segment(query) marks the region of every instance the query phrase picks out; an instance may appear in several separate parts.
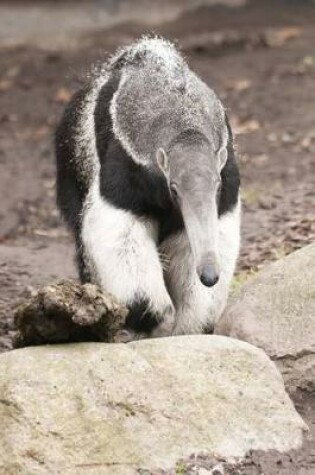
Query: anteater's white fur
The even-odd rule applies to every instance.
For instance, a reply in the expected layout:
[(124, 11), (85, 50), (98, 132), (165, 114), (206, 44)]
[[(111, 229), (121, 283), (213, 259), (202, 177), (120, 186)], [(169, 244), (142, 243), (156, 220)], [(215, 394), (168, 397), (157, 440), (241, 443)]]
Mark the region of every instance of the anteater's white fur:
[[(94, 111), (100, 87), (107, 81), (109, 70), (122, 54), (127, 53), (130, 60), (138, 53), (145, 51), (148, 59), (146, 67), (140, 72), (131, 66), (122, 70), (122, 78), (118, 89), (113, 98), (110, 108), (114, 134), (132, 158), (146, 167), (152, 164), (153, 155), (159, 146), (166, 146), (178, 127), (195, 126), (218, 142), (216, 148), (222, 147), (215, 129), (223, 120), (223, 107), (218, 117), (213, 117), (212, 103), (217, 100), (211, 91), (188, 68), (180, 55), (171, 44), (162, 40), (145, 38), (136, 44), (123, 50), (109, 62), (95, 80), (88, 97), (80, 113), (77, 131), (78, 156), (86, 156), (86, 162), (82, 170), (89, 178), (91, 185), (82, 216), (82, 240), (89, 269), (94, 281), (125, 303), (131, 303), (136, 296), (148, 298), (152, 308), (165, 317), (164, 322), (153, 334), (160, 335), (201, 332), (204, 326), (211, 325), (219, 316), (225, 304), (239, 249), (239, 227), (240, 205), (219, 220), (219, 252), (221, 259), (221, 274), (219, 283), (210, 289), (201, 284), (192, 261), (191, 251), (185, 231), (169, 237), (162, 245), (161, 250), (157, 248), (157, 224), (153, 220), (136, 218), (131, 212), (118, 209), (101, 197), (99, 187), (99, 163), (95, 142)], [(147, 113), (141, 115), (141, 110), (133, 111), (138, 117), (138, 122), (132, 120), (133, 89), (138, 81), (142, 82), (151, 69), (151, 74), (162, 68), (165, 72), (165, 83), (158, 85), (146, 107), (171, 107), (174, 113), (167, 125), (165, 136), (160, 138), (154, 129), (155, 124), (147, 120)], [(189, 94), (183, 98), (177, 93), (180, 80), (189, 83)], [(164, 275), (161, 260), (165, 263)], [(199, 103), (202, 95), (204, 102)], [(227, 136), (224, 140), (226, 146)]]
[(158, 229), (156, 223), (147, 219), (140, 219), (128, 211), (115, 208), (100, 196), (98, 176), (96, 177), (88, 198), (82, 224), (82, 238), (90, 265), (90, 270), (96, 282), (103, 288), (114, 295), (123, 303), (130, 304), (138, 297), (147, 298), (150, 304), (150, 308), (161, 316), (161, 323), (158, 331), (160, 335), (170, 334), (174, 325), (175, 310), (164, 283), (162, 266), (156, 246)]

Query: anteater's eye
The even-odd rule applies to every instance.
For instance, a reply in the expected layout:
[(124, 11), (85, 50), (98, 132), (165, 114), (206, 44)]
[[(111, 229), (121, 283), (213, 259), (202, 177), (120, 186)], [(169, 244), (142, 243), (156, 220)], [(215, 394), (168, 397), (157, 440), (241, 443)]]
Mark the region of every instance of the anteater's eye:
[(174, 199), (175, 197), (175, 200), (178, 196), (178, 192), (177, 187), (174, 183), (171, 183), (170, 186), (171, 193)]

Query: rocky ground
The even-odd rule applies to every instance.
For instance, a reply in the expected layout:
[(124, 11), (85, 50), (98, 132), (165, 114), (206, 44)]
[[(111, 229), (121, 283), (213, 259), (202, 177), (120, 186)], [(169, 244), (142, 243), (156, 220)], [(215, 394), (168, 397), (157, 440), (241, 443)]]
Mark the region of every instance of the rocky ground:
[[(18, 331), (15, 343), (18, 347), (37, 346), (4, 353), (0, 360), (0, 397), (3, 453), (0, 449), (0, 473), (32, 473), (40, 462), (37, 473), (62, 473), (67, 466), (69, 475), (96, 466), (99, 474), (139, 474), (146, 475), (209, 474), (234, 475), (313, 474), (315, 466), (314, 452), (315, 330), (315, 274), (314, 270), (315, 244), (311, 244), (267, 266), (236, 291), (227, 308), (215, 326), (214, 335), (146, 339), (124, 345), (112, 344), (123, 341), (126, 309), (111, 296), (102, 293), (92, 284), (83, 285), (64, 279), (35, 291), (18, 309), (15, 319)], [(288, 395), (296, 402), (296, 408), (308, 424), (307, 428), (294, 409)], [(83, 442), (94, 433), (92, 447)], [(75, 453), (78, 444), (82, 447), (79, 461)], [(133, 441), (126, 453), (125, 438)], [(42, 346), (48, 343), (69, 343), (65, 345)], [(60, 439), (70, 441), (60, 445)], [(85, 413), (95, 414), (87, 419)], [(33, 423), (36, 413), (37, 429)]]
[[(94, 19), (87, 27), (62, 32), (62, 41), (55, 41), (59, 38), (58, 23), (52, 23), (49, 36), (43, 27), (38, 36), (23, 35), (23, 15), (17, 16), (11, 2), (0, 2), (0, 29), (7, 35), (0, 35), (0, 203), (0, 287), (0, 352), (10, 349), (12, 340), (12, 307), (35, 287), (58, 278), (75, 276), (71, 239), (60, 221), (54, 202), (54, 165), (52, 139), (53, 131), (63, 109), (72, 94), (83, 82), (90, 65), (106, 58), (117, 46), (131, 41), (145, 32), (156, 32), (179, 42), (192, 67), (216, 90), (227, 107), (236, 135), (242, 176), (243, 212), (243, 242), (235, 288), (265, 264), (307, 244), (314, 239), (313, 205), (314, 201), (315, 110), (313, 104), (315, 69), (314, 45), (315, 39), (315, 6), (305, 1), (253, 1), (236, 10), (223, 7), (203, 7), (149, 26), (138, 19), (105, 27)], [(314, 473), (314, 453), (309, 445), (306, 452), (290, 462), (279, 463), (279, 472), (265, 469), (265, 473)], [(296, 393), (295, 403), (310, 425), (311, 433), (315, 430), (314, 399), (304, 393)], [(247, 473), (258, 473), (258, 462), (253, 462), (255, 468)], [(15, 29), (4, 30), (16, 21)], [(14, 41), (18, 31), (22, 34)]]

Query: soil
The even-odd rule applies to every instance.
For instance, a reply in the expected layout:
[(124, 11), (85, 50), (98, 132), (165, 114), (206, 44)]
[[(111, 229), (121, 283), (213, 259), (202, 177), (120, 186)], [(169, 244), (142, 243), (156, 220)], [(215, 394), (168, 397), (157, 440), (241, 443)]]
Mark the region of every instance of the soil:
[[(238, 278), (242, 280), (268, 262), (301, 247), (314, 240), (314, 196), (315, 110), (313, 101), (315, 73), (315, 5), (308, 1), (280, 0), (252, 1), (236, 9), (219, 6), (203, 7), (184, 13), (180, 17), (154, 26), (132, 21), (102, 28), (76, 29), (67, 46), (67, 35), (63, 31), (63, 41), (54, 43), (51, 29), (49, 40), (6, 42), (0, 37), (0, 278), (0, 352), (12, 347), (13, 323), (13, 308), (20, 299), (37, 287), (58, 278), (76, 278), (71, 238), (59, 218), (54, 199), (54, 177), (53, 132), (65, 105), (74, 91), (82, 84), (91, 65), (103, 60), (120, 45), (130, 42), (144, 33), (155, 32), (178, 42), (192, 67), (218, 94), (226, 106), (235, 132), (242, 179), (243, 213), (242, 247), (238, 267)], [(291, 462), (275, 463), (277, 471), (270, 467), (258, 469), (259, 462), (254, 462), (255, 469), (243, 473), (290, 474), (315, 474), (315, 454), (310, 442)], [(315, 436), (314, 400), (302, 394), (302, 403), (296, 401)], [(0, 2), (0, 28), (2, 7), (11, 8), (14, 2)], [(18, 18), (19, 29), (23, 29), (23, 21)]]

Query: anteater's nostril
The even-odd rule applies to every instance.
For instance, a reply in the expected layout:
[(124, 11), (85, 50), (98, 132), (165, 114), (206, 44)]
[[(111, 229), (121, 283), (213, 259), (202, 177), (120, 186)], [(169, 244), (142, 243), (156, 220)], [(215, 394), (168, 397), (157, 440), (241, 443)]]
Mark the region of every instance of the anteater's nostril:
[(214, 286), (218, 281), (219, 279), (219, 275), (214, 266), (207, 265), (203, 270), (200, 276), (200, 279), (203, 285), (210, 287)]

